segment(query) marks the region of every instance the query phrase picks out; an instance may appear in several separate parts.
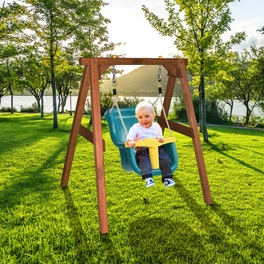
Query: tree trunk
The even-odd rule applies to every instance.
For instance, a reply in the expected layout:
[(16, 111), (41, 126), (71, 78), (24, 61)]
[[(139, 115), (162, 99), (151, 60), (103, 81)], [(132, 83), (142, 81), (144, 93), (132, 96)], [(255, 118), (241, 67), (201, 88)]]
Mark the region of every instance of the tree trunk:
[(234, 103), (233, 105), (233, 100), (231, 104), (230, 102), (230, 112), (229, 117), (229, 121), (230, 123), (232, 119), (233, 107)]
[(199, 132), (203, 133), (203, 125), (202, 110), (202, 97), (201, 86), (201, 82), (200, 80), (199, 91)]
[(58, 98), (58, 102), (57, 111), (60, 112), (61, 102), (61, 96), (59, 93)]
[(91, 113), (89, 124), (88, 122), (88, 126), (92, 125), (93, 121), (92, 120), (92, 115)]
[(201, 116), (200, 123), (200, 130), (202, 131), (204, 140), (205, 142), (209, 142), (208, 134), (207, 130), (206, 121), (206, 106), (205, 95), (205, 91), (204, 76), (201, 76), (200, 83), (200, 92), (199, 96), (200, 100), (200, 118)]
[(53, 103), (53, 129), (58, 128), (58, 124), (57, 109), (56, 94), (55, 79), (54, 70), (53, 68), (52, 79), (52, 87)]
[(35, 99), (37, 100), (37, 105), (38, 113), (42, 112), (41, 111), (41, 103), (40, 102), (41, 98), (39, 96)]
[(252, 111), (250, 109), (248, 105), (249, 104), (245, 104), (246, 108), (246, 117), (245, 124), (248, 125), (249, 123), (250, 116)]
[(56, 92), (55, 74), (54, 62), (53, 49), (53, 41), (51, 41), (50, 44), (50, 55), (51, 73), (52, 90), (53, 102), (53, 127), (54, 129), (58, 128), (58, 122), (57, 109)]
[(44, 116), (44, 95), (43, 97), (44, 93), (42, 93), (41, 96), (40, 101), (41, 99), (41, 108), (40, 112), (41, 114), (41, 118), (45, 117)]
[(65, 109), (66, 102), (67, 100), (67, 96), (66, 95), (62, 97), (62, 102), (61, 107), (62, 111), (60, 112), (64, 113)]
[(14, 114), (14, 97), (13, 99), (14, 96), (12, 91), (11, 86), (12, 85), (8, 84), (8, 87), (11, 98), (11, 103), (10, 101), (11, 105), (11, 114)]

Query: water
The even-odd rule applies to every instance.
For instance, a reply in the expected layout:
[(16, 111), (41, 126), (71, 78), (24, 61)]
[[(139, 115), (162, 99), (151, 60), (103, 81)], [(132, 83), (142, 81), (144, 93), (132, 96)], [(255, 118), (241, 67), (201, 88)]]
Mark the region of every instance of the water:
[[(32, 104), (36, 102), (35, 98), (32, 96), (14, 96), (14, 106), (19, 112), (22, 106), (27, 108), (32, 106)], [(234, 106), (233, 115), (241, 117), (246, 115), (246, 109), (244, 105), (238, 101), (235, 101)], [(45, 113), (49, 113), (53, 112), (53, 103), (52, 96), (44, 96), (44, 111)], [(3, 98), (2, 96), (0, 108), (5, 107), (10, 107), (11, 103), (11, 97), (9, 96), (4, 96)], [(255, 108), (253, 112), (254, 117), (255, 116), (259, 116), (264, 117), (264, 114), (260, 108)], [(76, 107), (77, 100), (78, 96), (73, 96), (71, 97), (72, 103), (72, 108), (71, 110), (74, 111)], [(65, 107), (65, 111), (70, 111), (70, 98), (69, 96)], [(151, 102), (155, 102), (157, 98), (155, 97), (145, 97), (144, 99)], [(230, 109), (229, 105), (225, 105), (225, 110), (229, 113)], [(158, 110), (160, 109), (159, 104), (159, 102), (157, 102), (157, 106)]]
[[(13, 98), (14, 108), (16, 108), (19, 112), (22, 106), (26, 108), (28, 108), (32, 106), (32, 104), (36, 103), (36, 101), (35, 97), (31, 96), (14, 96)], [(44, 96), (44, 111), (45, 113), (49, 113), (53, 112), (53, 97), (51, 96)], [(1, 102), (0, 108), (5, 107), (10, 107), (11, 105), (11, 96), (4, 96), (6, 97), (2, 97)], [(73, 112), (76, 107), (77, 99), (79, 97), (75, 96), (71, 96), (72, 102), (72, 110)], [(70, 111), (70, 97), (68, 97), (66, 105), (64, 109), (66, 112), (66, 110)], [(57, 102), (58, 104), (58, 100), (57, 98)]]

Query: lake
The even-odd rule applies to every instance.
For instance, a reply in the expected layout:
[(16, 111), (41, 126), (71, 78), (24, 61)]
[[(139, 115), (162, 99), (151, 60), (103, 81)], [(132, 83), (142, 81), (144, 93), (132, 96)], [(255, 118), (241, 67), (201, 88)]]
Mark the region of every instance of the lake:
[[(21, 106), (26, 107), (31, 107), (32, 104), (36, 102), (35, 98), (32, 96), (14, 96), (14, 106), (19, 112), (21, 108)], [(238, 101), (235, 101), (233, 113), (233, 115), (241, 117), (246, 115), (246, 109), (244, 105)], [(47, 113), (51, 113), (53, 110), (53, 105), (52, 96), (44, 96), (44, 112)], [(11, 97), (9, 96), (6, 96), (2, 97), (0, 108), (5, 107), (10, 107), (11, 103)], [(264, 116), (264, 114), (260, 108), (255, 108), (253, 112), (254, 116)], [(75, 109), (77, 101), (78, 96), (72, 96), (72, 112)], [(65, 105), (65, 110), (71, 111), (70, 110), (70, 97), (68, 97), (66, 107)], [(145, 97), (144, 99), (151, 102), (155, 102), (157, 98), (155, 97)], [(230, 107), (227, 105), (225, 105), (225, 110), (229, 112)], [(160, 110), (160, 105), (158, 100), (157, 105), (158, 110)], [(89, 96), (88, 99), (90, 99)]]

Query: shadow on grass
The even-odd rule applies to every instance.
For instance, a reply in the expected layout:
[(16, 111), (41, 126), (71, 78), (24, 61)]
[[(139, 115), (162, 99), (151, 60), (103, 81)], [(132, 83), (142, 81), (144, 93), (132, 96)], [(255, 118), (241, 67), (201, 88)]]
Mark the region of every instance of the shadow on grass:
[(224, 152), (223, 150), (225, 150), (225, 147), (224, 147), (221, 149), (216, 145), (210, 142), (208, 144), (209, 147), (210, 145), (211, 149), (226, 157), (230, 159), (232, 159), (244, 166), (253, 170), (259, 173), (263, 174), (264, 172), (264, 171), (258, 168), (256, 168), (252, 166), (248, 163), (245, 162), (230, 155)]
[(217, 133), (221, 132), (222, 133), (227, 133), (230, 135), (234, 136), (241, 135), (245, 135), (254, 137), (256, 135), (260, 135), (258, 134), (263, 133), (263, 129), (259, 129), (247, 127), (230, 126), (222, 125), (216, 125), (214, 126), (208, 125), (208, 127), (210, 130), (210, 138), (211, 136), (211, 131), (215, 131)]
[(87, 238), (81, 224), (78, 214), (77, 209), (74, 204), (71, 194), (70, 189), (67, 187), (63, 188), (62, 188), (65, 198), (67, 209), (67, 215), (70, 221), (71, 227), (72, 228), (74, 237), (75, 237), (75, 241), (77, 253), (77, 257), (76, 261), (79, 263), (88, 263), (90, 259), (87, 251), (89, 251), (89, 247), (87, 242)]
[(259, 242), (254, 236), (249, 237), (248, 234), (248, 230), (237, 223), (231, 216), (227, 214), (223, 208), (219, 204), (215, 203), (212, 206), (212, 208), (216, 214), (220, 217), (224, 224), (230, 228), (237, 238), (238, 237), (242, 242), (244, 246), (245, 244), (248, 249), (254, 249), (255, 252), (251, 254), (252, 259), (257, 258), (262, 260), (263, 261), (257, 263), (263, 263), (264, 259), (263, 246), (259, 244), (260, 240)]
[[(4, 155), (8, 151), (26, 147), (28, 148), (37, 142), (48, 136), (56, 137), (56, 138), (60, 139), (64, 136), (61, 132), (65, 132), (65, 129), (52, 129), (52, 122), (47, 122), (46, 119), (42, 119), (34, 114), (30, 115), (22, 115), (3, 118), (1, 114), (0, 123), (3, 123), (2, 132), (1, 130), (2, 135), (0, 135), (0, 154)], [(69, 128), (68, 130), (66, 132), (69, 132)]]
[(44, 171), (52, 164), (53, 164), (56, 159), (61, 153), (65, 151), (65, 145), (62, 141), (59, 145), (62, 146), (57, 149), (42, 163), (40, 162), (32, 167), (32, 170), (26, 169), (19, 177), (15, 178), (11, 184), (0, 192), (0, 208), (10, 208), (15, 206), (23, 201), (23, 197), (25, 197), (29, 194), (37, 193), (42, 197), (40, 198), (49, 199), (50, 189), (57, 188), (57, 185), (54, 186), (54, 176), (47, 177), (41, 173)]
[(261, 152), (262, 149), (260, 147), (260, 151), (255, 151), (250, 148), (247, 148), (239, 146), (239, 148), (246, 150), (247, 152), (251, 152), (261, 156), (264, 156), (264, 152), (263, 151)]
[(199, 263), (198, 259), (205, 259), (207, 253), (203, 249), (201, 238), (188, 226), (185, 223), (173, 221), (165, 218), (141, 218), (131, 223), (129, 235), (129, 241), (133, 256), (136, 260), (136, 263)]
[[(88, 238), (85, 234), (78, 214), (78, 210), (74, 204), (71, 193), (69, 187), (64, 187), (66, 188), (62, 188), (65, 198), (67, 210), (67, 214), (73, 233), (75, 240), (77, 255), (77, 260), (76, 258), (77, 263), (94, 263), (93, 255), (98, 253), (93, 252), (94, 249), (89, 249)], [(114, 247), (109, 235), (105, 234), (100, 236), (101, 240), (99, 238), (100, 245), (97, 249), (100, 253), (99, 255), (103, 258), (102, 263), (123, 263), (117, 251)]]
[[(238, 261), (235, 263), (247, 263), (248, 259), (247, 261), (242, 253), (243, 250), (248, 250), (254, 247), (257, 252), (255, 256), (252, 252), (252, 260), (254, 257), (258, 258), (262, 257), (258, 254), (263, 254), (261, 246), (260, 247), (254, 237), (253, 238), (248, 236), (247, 230), (237, 223), (232, 216), (228, 215), (222, 208), (220, 205), (214, 202), (212, 205), (208, 205), (209, 208), (214, 211), (226, 226), (232, 230), (232, 234), (229, 232), (223, 232), (210, 218), (209, 213), (205, 214), (205, 210), (200, 206), (185, 188), (181, 183), (179, 179), (176, 179), (177, 183), (175, 188), (179, 194), (196, 217), (200, 221), (202, 228), (206, 231), (209, 236), (207, 243), (211, 243), (215, 250), (215, 254), (222, 254), (227, 261), (232, 259)], [(234, 239), (230, 238), (234, 235)], [(226, 227), (224, 230), (228, 230)], [(227, 251), (226, 249), (230, 249)]]

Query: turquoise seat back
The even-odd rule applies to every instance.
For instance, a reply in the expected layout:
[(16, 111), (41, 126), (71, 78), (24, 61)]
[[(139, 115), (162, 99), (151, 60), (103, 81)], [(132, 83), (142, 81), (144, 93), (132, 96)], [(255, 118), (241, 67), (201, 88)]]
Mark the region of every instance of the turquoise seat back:
[[(122, 123), (117, 109), (113, 107), (112, 112), (110, 108), (106, 111), (104, 115), (107, 121), (109, 128), (111, 138), (114, 144), (118, 147), (120, 154), (121, 162), (123, 169), (129, 172), (134, 172), (141, 176), (141, 171), (137, 164), (135, 156), (135, 148), (125, 148), (124, 144), (126, 140), (126, 132)], [(128, 132), (132, 125), (138, 122), (135, 113), (135, 106), (130, 108), (123, 108), (119, 109), (124, 123)], [(169, 143), (164, 146), (172, 162), (171, 167), (172, 173), (176, 170), (178, 166), (178, 156), (175, 143)], [(158, 169), (152, 171), (153, 176), (161, 175), (161, 171)]]

